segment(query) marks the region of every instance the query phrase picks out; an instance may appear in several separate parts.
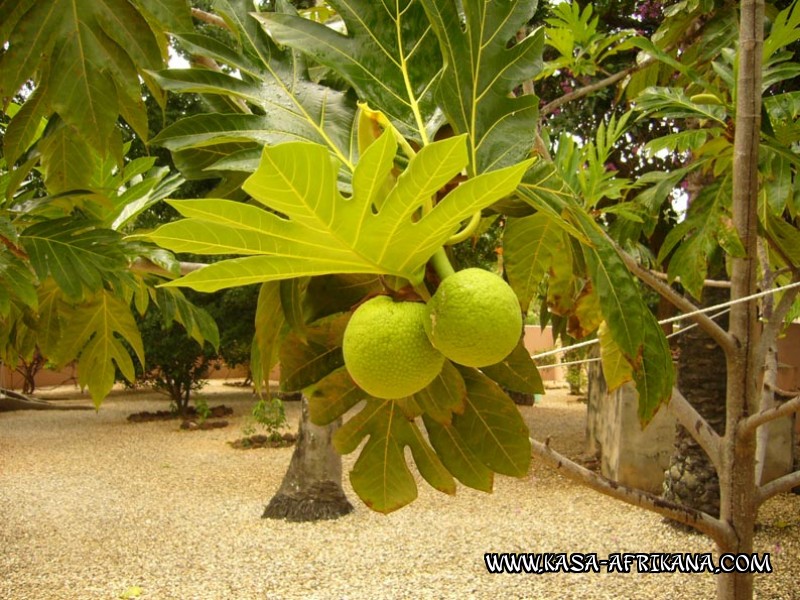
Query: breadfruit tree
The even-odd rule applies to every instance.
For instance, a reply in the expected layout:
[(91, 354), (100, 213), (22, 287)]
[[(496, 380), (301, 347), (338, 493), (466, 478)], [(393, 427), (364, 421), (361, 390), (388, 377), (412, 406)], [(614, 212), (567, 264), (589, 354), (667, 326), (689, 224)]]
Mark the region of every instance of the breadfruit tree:
[[(131, 302), (145, 304), (152, 295), (141, 271), (119, 269), (144, 257), (176, 274), (179, 268), (169, 252), (214, 256), (235, 255), (162, 283), (168, 294), (186, 286), (202, 291), (260, 283), (253, 367), (258, 380), (279, 359), (285, 389), (304, 391), (314, 423), (333, 423), (357, 407), (332, 438), (340, 453), (361, 451), (349, 478), (360, 497), (374, 509), (388, 513), (414, 500), (418, 489), (404, 453), (407, 446), (419, 473), (434, 489), (453, 494), (456, 482), (489, 492), (495, 473), (524, 477), (533, 452), (556, 462), (597, 489), (692, 525), (712, 537), (723, 552), (751, 552), (755, 509), (766, 498), (799, 482), (797, 474), (757, 489), (753, 480), (755, 430), (775, 415), (797, 410), (800, 400), (760, 413), (754, 403), (759, 390), (754, 302), (732, 309), (729, 332), (699, 314), (696, 319), (726, 350), (728, 361), (728, 427), (721, 437), (673, 390), (674, 376), (669, 345), (643, 297), (640, 279), (688, 312), (695, 306), (654, 277), (605, 230), (616, 219), (633, 224), (647, 221), (641, 207), (600, 199), (625, 200), (625, 186), (603, 167), (603, 151), (622, 139), (629, 117), (608, 119), (586, 158), (565, 168), (569, 139), (554, 146), (540, 130), (539, 104), (529, 83), (560, 68), (543, 62), (544, 27), (529, 28), (537, 2), (464, 0), (332, 1), (334, 27), (312, 20), (327, 10), (297, 14), (289, 3), (277, 1), (265, 13), (246, 0), (215, 0), (212, 13), (194, 12), (229, 32), (223, 39), (194, 32), (184, 3), (115, 0), (78, 6), (73, 0), (4, 2), (1, 92), (10, 97), (32, 81), (5, 132), (8, 171), (4, 226), (4, 273), (19, 273), (3, 314), (48, 315), (40, 295), (49, 277), (92, 325), (54, 342), (60, 354), (99, 374), (84, 379), (99, 399), (106, 391), (108, 366), (129, 367), (119, 350), (121, 335), (136, 349), (137, 333), (127, 325)], [(719, 519), (603, 481), (529, 438), (523, 419), (505, 391), (540, 393), (542, 380), (519, 338), (453, 348), (484, 327), (497, 332), (519, 328), (519, 314), (543, 294), (548, 311), (565, 319), (576, 338), (599, 334), (611, 387), (634, 381), (643, 425), (667, 402), (693, 427), (703, 448), (723, 467)], [(118, 216), (108, 217), (108, 197), (96, 201), (100, 190), (120, 190), (118, 183), (93, 178), (101, 165), (111, 178), (125, 172), (113, 121), (121, 117), (142, 136), (138, 75), (154, 92), (202, 93), (214, 110), (180, 120), (149, 142), (169, 149), (184, 177), (220, 177), (217, 197), (168, 201), (184, 218), (151, 231), (121, 232), (113, 226), (139, 204), (117, 201)], [(754, 292), (758, 210), (758, 153), (764, 2), (743, 0), (739, 20), (736, 112), (709, 138), (733, 141), (730, 161), (718, 167), (730, 172), (732, 226), (715, 229), (728, 234), (734, 301)], [(614, 84), (652, 65), (677, 70), (706, 92), (691, 66), (678, 61), (679, 25), (653, 40), (624, 31), (608, 39), (592, 35), (590, 16), (570, 3), (548, 22), (557, 32), (546, 39), (571, 69), (579, 57), (583, 76), (594, 77), (607, 56), (640, 48), (643, 60), (572, 97)], [(465, 271), (454, 272), (451, 251), (499, 214), (504, 221), (503, 266), (517, 306), (484, 312), (481, 294), (506, 288), (502, 279), (460, 296), (451, 320), (448, 289)], [(162, 69), (167, 32), (197, 59), (190, 69)], [(752, 576), (730, 573), (719, 578), (720, 597), (751, 597)], [(690, 0), (671, 13), (702, 28), (716, 7)], [(49, 195), (30, 205), (19, 185), (38, 164)], [(795, 212), (763, 217), (781, 239), (796, 238)], [(660, 202), (681, 178), (641, 181)], [(378, 311), (374, 326), (347, 333), (365, 309)], [(795, 298), (787, 292), (768, 328), (776, 330)], [(796, 157), (792, 147), (782, 155), (793, 187)], [(781, 244), (785, 272), (796, 277), (797, 263)], [(420, 376), (412, 360), (423, 349), (431, 358)], [(791, 31), (793, 10), (771, 20)], [(70, 262), (53, 262), (66, 247), (73, 256)], [(355, 355), (346, 349), (351, 336), (358, 338)], [(681, 95), (667, 98), (679, 107), (688, 105)], [(694, 240), (676, 235), (675, 247)], [(793, 105), (782, 108), (793, 123)], [(707, 106), (699, 96), (689, 108)]]

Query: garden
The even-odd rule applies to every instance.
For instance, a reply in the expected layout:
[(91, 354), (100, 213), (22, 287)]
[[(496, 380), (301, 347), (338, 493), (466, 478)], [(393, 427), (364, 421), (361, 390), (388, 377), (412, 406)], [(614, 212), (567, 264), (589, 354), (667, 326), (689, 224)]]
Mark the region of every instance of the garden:
[[(23, 380), (0, 383), (0, 500), (5, 594), (15, 597), (552, 597), (792, 598), (797, 580), (800, 366), (790, 345), (800, 314), (799, 63), (800, 9), (789, 0), (627, 0), (579, 1), (385, 0), (106, 0), (97, 3), (0, 1), (0, 136), (0, 362)], [(553, 562), (615, 557), (598, 572), (499, 575), (491, 560), (532, 560), (542, 552)], [(745, 565), (706, 573), (648, 573), (647, 554)], [(564, 369), (572, 393), (589, 384), (585, 402), (545, 385), (544, 374)], [(68, 369), (72, 387), (43, 391), (36, 377)], [(241, 369), (240, 388), (204, 382), (220, 368)], [(549, 332), (553, 350), (532, 350), (528, 328)], [(636, 563), (635, 574), (613, 568), (623, 554)]]

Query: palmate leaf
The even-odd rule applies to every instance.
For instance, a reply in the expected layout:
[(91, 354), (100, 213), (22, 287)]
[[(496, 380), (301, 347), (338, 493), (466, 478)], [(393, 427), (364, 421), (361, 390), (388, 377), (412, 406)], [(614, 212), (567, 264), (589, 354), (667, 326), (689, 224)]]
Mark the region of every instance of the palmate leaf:
[(250, 366), (253, 381), (257, 391), (261, 394), (263, 384), (269, 384), (269, 374), (273, 366), (278, 362), (281, 332), (285, 321), (280, 302), (279, 281), (263, 283), (260, 288), (256, 309), (255, 322), (255, 332), (251, 349), (251, 357)]
[[(203, 69), (172, 69), (150, 74), (166, 91), (189, 92), (243, 100), (259, 109), (259, 114), (243, 114), (239, 111), (192, 116), (181, 120), (160, 132), (153, 141), (174, 151), (221, 145), (235, 141), (250, 141), (260, 145), (299, 140), (323, 144), (342, 164), (344, 169), (352, 171), (357, 155), (355, 136), (356, 103), (352, 96), (311, 81), (301, 54), (295, 51), (278, 49), (252, 15), (253, 4), (247, 0), (216, 0), (213, 7), (229, 26), (238, 46), (232, 48), (213, 38), (195, 34), (176, 35), (182, 45), (194, 54), (208, 57), (239, 72), (242, 78)], [(240, 156), (236, 169), (252, 172), (258, 165), (258, 153), (251, 152)], [(209, 168), (224, 170), (232, 168), (230, 164), (220, 164)], [(283, 5), (283, 10), (291, 11), (291, 7)]]
[(87, 301), (62, 314), (62, 333), (56, 356), (51, 357), (56, 363), (62, 366), (78, 358), (79, 385), (88, 388), (96, 406), (108, 395), (115, 381), (115, 365), (131, 383), (135, 378), (133, 362), (122, 340), (134, 350), (140, 362), (144, 365), (144, 349), (137, 325), (128, 305), (112, 293), (104, 290)]
[(286, 391), (299, 391), (318, 383), (331, 373), (344, 366), (344, 361), (341, 344), (345, 329), (350, 317), (350, 313), (339, 313), (316, 321), (304, 330), (304, 340), (295, 332), (290, 332), (281, 345), (279, 354), (281, 367), (281, 388)]
[(244, 190), (275, 213), (250, 205), (221, 200), (172, 201), (172, 205), (187, 219), (162, 226), (154, 232), (141, 236), (173, 251), (203, 254), (244, 254), (250, 256), (215, 263), (166, 285), (185, 285), (205, 292), (231, 286), (304, 276), (337, 273), (375, 273), (395, 275), (419, 284), (427, 261), (457, 229), (461, 221), (514, 190), (528, 164), (524, 163), (469, 179), (442, 199), (431, 211), (415, 221), (415, 214), (429, 202), (431, 197), (466, 166), (466, 150), (464, 137), (449, 138), (426, 146), (411, 161), (387, 197), (382, 197), (383, 186), (393, 167), (397, 144), (392, 131), (387, 130), (363, 155), (355, 171), (353, 196), (347, 200), (338, 193), (336, 169), (325, 146), (296, 142), (265, 148), (260, 168), (245, 182)]
[(359, 497), (372, 509), (384, 513), (396, 510), (413, 501), (417, 496), (417, 486), (405, 460), (404, 449), (409, 447), (419, 472), (432, 487), (448, 494), (455, 494), (455, 484), (451, 474), (444, 466), (415, 423), (404, 413), (398, 401), (369, 399), (363, 409), (340, 428), (334, 436), (333, 442), (336, 449), (344, 455), (355, 450), (364, 438), (368, 438), (350, 474), (350, 481)]
[(20, 235), (20, 241), (27, 252), (32, 266), (39, 278), (43, 280), (51, 275), (66, 294), (73, 299), (81, 299), (85, 293), (99, 290), (107, 279), (115, 277), (118, 272), (126, 268), (127, 262), (120, 245), (121, 235), (113, 231), (96, 227), (96, 223), (88, 220), (72, 217), (66, 217), (45, 221), (26, 228)]
[(217, 350), (219, 343), (219, 331), (216, 323), (211, 315), (204, 309), (195, 305), (187, 299), (179, 289), (159, 287), (155, 291), (155, 302), (159, 306), (165, 328), (169, 327), (175, 320), (182, 325), (190, 337), (197, 341), (201, 348), (208, 342)]
[(275, 40), (312, 56), (315, 60), (339, 73), (353, 86), (360, 98), (384, 112), (394, 125), (405, 137), (425, 144), (441, 123), (434, 99), (433, 90), (442, 66), (441, 54), (420, 0), (331, 0), (331, 4), (345, 23), (348, 34), (341, 34), (326, 26), (295, 15), (275, 13), (262, 13), (257, 15)]
[[(33, 79), (41, 90), (34, 100), (42, 103), (34, 116), (46, 116), (51, 112), (57, 112), (75, 134), (103, 155), (123, 104), (129, 113), (145, 114), (136, 68), (159, 68), (166, 56), (165, 40), (155, 20), (149, 21), (141, 14), (134, 3), (124, 0), (54, 0), (46, 2), (22, 2), (23, 9), (10, 12), (13, 18), (3, 28), (3, 41), (9, 45), (0, 58), (0, 96), (12, 97), (27, 80)], [(181, 12), (188, 23), (188, 4), (172, 1), (171, 8)], [(18, 153), (23, 146), (16, 145), (13, 150)], [(139, 135), (147, 135), (146, 127)], [(132, 118), (133, 124), (141, 119)], [(157, 3), (148, 1), (147, 6)]]
[(522, 477), (526, 475), (530, 464), (531, 454), (528, 428), (514, 403), (495, 383), (477, 370), (464, 367), (458, 367), (466, 385), (467, 391), (463, 413), (453, 415), (452, 427), (472, 450), (478, 460), (494, 472), (511, 476)]
[(543, 29), (539, 28), (525, 39), (510, 48), (508, 44), (533, 15), (537, 0), (520, 0), (513, 2), (487, 2), (483, 0), (422, 0), (439, 41), (446, 65), (437, 89), (436, 97), (456, 133), (469, 133), (470, 172), (479, 173), (516, 163), (529, 156), (536, 129), (538, 113), (538, 97), (531, 95), (514, 98), (512, 92), (522, 82), (531, 80), (542, 68)]

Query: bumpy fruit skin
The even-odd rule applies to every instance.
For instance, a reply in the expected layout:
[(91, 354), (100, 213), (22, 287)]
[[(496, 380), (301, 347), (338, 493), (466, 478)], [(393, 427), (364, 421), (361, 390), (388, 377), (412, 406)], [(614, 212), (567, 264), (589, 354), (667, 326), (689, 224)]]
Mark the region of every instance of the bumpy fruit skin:
[(518, 343), (522, 332), (522, 318), (519, 302), (511, 287), (499, 276), (479, 268), (469, 268), (451, 275), (443, 281), (428, 304), (429, 315), (424, 327), (433, 346), (454, 362), (466, 366), (481, 367), (499, 363), (511, 353)]
[(356, 309), (345, 330), (343, 341), (343, 349), (345, 364), (351, 376), (362, 389), (372, 396), (385, 399), (395, 399), (409, 396), (423, 389), (440, 374), (444, 361), (444, 356), (432, 346), (424, 330), (424, 321), (427, 317), (427, 310), (424, 304), (412, 302), (395, 302), (387, 296), (379, 296), (366, 302)]

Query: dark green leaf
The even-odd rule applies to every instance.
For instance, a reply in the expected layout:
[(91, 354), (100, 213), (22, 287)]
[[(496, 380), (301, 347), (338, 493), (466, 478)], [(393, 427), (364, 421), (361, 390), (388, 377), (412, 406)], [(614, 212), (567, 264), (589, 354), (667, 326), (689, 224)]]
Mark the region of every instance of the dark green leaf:
[(514, 88), (531, 79), (542, 69), (541, 57), (543, 46), (543, 29), (537, 29), (525, 39), (509, 48), (509, 40), (516, 39), (517, 32), (529, 21), (535, 12), (536, 0), (523, 0), (489, 3), (484, 0), (422, 0), (439, 42), (446, 66), (438, 85), (436, 97), (456, 132), (470, 134), (470, 168), (474, 174), (514, 164), (529, 156), (535, 136), (538, 113), (538, 97), (531, 95), (513, 97)]
[(453, 413), (463, 413), (467, 389), (462, 376), (450, 361), (445, 361), (442, 371), (428, 386), (413, 396), (414, 401), (421, 411), (437, 422), (448, 425), (452, 422)]
[(21, 233), (20, 240), (29, 256), (31, 264), (42, 281), (50, 274), (69, 297), (76, 298), (82, 297), (84, 290), (95, 291), (101, 288), (104, 282), (126, 267), (126, 261), (120, 245), (121, 236), (114, 231), (97, 228), (92, 222), (72, 217), (54, 219), (30, 226)]
[(255, 320), (255, 332), (251, 354), (251, 371), (253, 380), (260, 394), (263, 382), (268, 383), (269, 372), (277, 362), (279, 354), (279, 340), (285, 321), (280, 300), (280, 287), (279, 282), (266, 282), (261, 285), (258, 298)]
[(346, 24), (347, 34), (341, 34), (326, 26), (295, 15), (275, 13), (262, 13), (257, 16), (277, 41), (310, 55), (317, 61), (345, 77), (364, 101), (385, 113), (405, 137), (424, 143), (431, 139), (439, 123), (433, 96), (433, 88), (442, 64), (438, 46), (419, 0), (330, 0), (331, 4)]
[(558, 221), (546, 212), (539, 212), (528, 217), (508, 219), (503, 236), (503, 253), (505, 270), (510, 284), (516, 293), (523, 308), (527, 310), (546, 275), (555, 251), (562, 241), (563, 230)]

